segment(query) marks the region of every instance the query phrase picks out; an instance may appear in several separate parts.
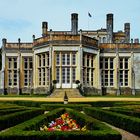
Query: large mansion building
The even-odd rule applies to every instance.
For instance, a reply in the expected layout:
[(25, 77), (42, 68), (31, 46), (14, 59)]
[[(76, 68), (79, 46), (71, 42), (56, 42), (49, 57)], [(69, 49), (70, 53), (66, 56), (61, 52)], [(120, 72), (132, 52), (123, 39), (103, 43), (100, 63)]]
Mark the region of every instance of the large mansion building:
[(113, 31), (113, 14), (107, 14), (106, 25), (106, 29), (102, 28), (98, 30), (78, 30), (78, 14), (74, 13), (71, 16), (71, 31), (58, 31), (48, 30), (48, 23), (43, 21), (42, 26), (42, 35), (40, 38), (36, 38), (33, 34), (33, 42), (29, 43), (23, 43), (19, 38), (18, 42), (12, 43), (7, 41), (7, 39), (3, 39), (2, 50), (2, 69), (0, 72), (0, 94), (8, 94), (12, 93), (19, 94), (23, 93), (44, 94), (48, 94), (55, 83), (55, 88), (76, 88), (77, 86), (76, 81), (79, 81), (81, 86), (82, 90), (88, 93), (89, 92), (92, 94), (99, 94), (101, 95), (107, 93), (119, 95), (122, 94), (130, 94), (134, 95), (140, 93), (140, 45), (138, 39), (130, 40), (130, 23), (124, 23), (124, 31), (120, 31), (116, 32)]

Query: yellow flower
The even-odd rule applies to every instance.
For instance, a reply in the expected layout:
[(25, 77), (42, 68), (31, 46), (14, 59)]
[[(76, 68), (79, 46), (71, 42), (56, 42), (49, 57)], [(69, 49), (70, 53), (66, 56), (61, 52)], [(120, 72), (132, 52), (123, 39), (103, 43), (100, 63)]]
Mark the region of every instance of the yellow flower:
[(81, 128), (81, 131), (86, 131), (86, 129), (87, 131), (86, 126), (85, 126)]

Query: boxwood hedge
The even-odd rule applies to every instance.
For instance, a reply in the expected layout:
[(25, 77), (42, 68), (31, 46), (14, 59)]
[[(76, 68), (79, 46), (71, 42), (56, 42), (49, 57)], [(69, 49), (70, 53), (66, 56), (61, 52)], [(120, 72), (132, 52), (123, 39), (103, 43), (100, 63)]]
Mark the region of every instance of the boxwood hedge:
[[(121, 136), (119, 133), (98, 121), (94, 119), (93, 118), (79, 112), (70, 109), (58, 108), (60, 109), (56, 109), (46, 114), (40, 115), (34, 118), (23, 123), (13, 127), (6, 131), (1, 133), (0, 135), (0, 139), (3, 140), (32, 140), (30, 139), (37, 140), (51, 140), (49, 139), (58, 140), (75, 140), (79, 139), (84, 140), (86, 139), (91, 140), (115, 140), (121, 140)], [(71, 116), (79, 120), (76, 121), (83, 123), (82, 125), (88, 124), (93, 126), (88, 130), (83, 132), (79, 131), (63, 132), (59, 131), (51, 132), (45, 132), (39, 131), (39, 127), (43, 125), (44, 123), (49, 122), (59, 116), (64, 112), (68, 112), (70, 115)]]
[(123, 114), (130, 116), (136, 117), (140, 118), (140, 112), (138, 112), (134, 110), (129, 110), (122, 108), (110, 108), (109, 110), (113, 112), (115, 112)]
[(84, 108), (84, 112), (89, 115), (96, 118), (97, 119), (107, 122), (113, 125), (121, 128), (128, 131), (133, 133), (139, 136), (140, 136), (140, 119), (135, 117), (129, 116), (122, 114), (121, 114), (114, 112), (109, 111), (100, 109), (101, 108), (96, 108), (90, 107), (88, 108)]
[(48, 111), (58, 108), (70, 108), (80, 111), (84, 110), (83, 109), (83, 107), (91, 107), (91, 105), (89, 104), (42, 104), (41, 106), (44, 110), (48, 110)]
[(2, 130), (15, 125), (24, 121), (32, 118), (43, 113), (43, 110), (41, 109), (29, 109), (31, 110), (26, 110), (22, 111), (9, 114), (1, 116), (0, 119), (0, 130)]

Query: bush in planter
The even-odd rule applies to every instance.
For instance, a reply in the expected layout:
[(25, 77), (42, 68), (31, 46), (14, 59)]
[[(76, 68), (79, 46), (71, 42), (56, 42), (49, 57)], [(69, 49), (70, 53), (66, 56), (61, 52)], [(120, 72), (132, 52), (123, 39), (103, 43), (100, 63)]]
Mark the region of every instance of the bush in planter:
[(77, 85), (81, 83), (79, 82), (81, 81), (77, 80), (75, 82)]
[(57, 80), (53, 80), (53, 84), (57, 84)]

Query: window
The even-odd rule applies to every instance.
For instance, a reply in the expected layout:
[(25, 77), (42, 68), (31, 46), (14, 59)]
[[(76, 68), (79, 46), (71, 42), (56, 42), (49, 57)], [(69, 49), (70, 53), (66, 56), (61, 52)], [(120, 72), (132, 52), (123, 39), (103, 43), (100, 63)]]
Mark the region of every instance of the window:
[(70, 83), (70, 68), (67, 68), (67, 83)]
[(70, 65), (70, 54), (67, 54), (67, 65)]
[(76, 77), (76, 68), (72, 68), (72, 79), (73, 83), (75, 83)]
[(25, 57), (23, 58), (24, 68), (24, 86), (31, 86), (32, 79), (33, 77), (33, 72), (32, 74), (33, 70), (32, 71), (33, 66), (32, 57)]
[(18, 76), (17, 73), (18, 75), (17, 66), (17, 57), (9, 57), (8, 60), (8, 85), (11, 86), (17, 86), (17, 80)]
[(65, 54), (62, 54), (62, 65), (65, 65), (65, 60), (66, 62), (65, 58)]
[(65, 68), (62, 68), (62, 83), (65, 83)]
[(106, 37), (103, 37), (103, 43), (106, 43)]
[(56, 78), (58, 84), (60, 81), (60, 68), (56, 68)]
[(90, 57), (91, 56), (87, 55), (87, 67), (89, 67), (89, 63)]
[(93, 58), (94, 60), (94, 55), (89, 53), (83, 53), (83, 84), (87, 86), (93, 86), (93, 81), (94, 67), (94, 63)]
[(72, 65), (76, 65), (76, 54), (74, 52), (72, 55)]
[(100, 68), (102, 71), (101, 75), (102, 79), (102, 86), (113, 86), (114, 84), (114, 58), (105, 58), (101, 57), (100, 60)]
[(38, 55), (38, 84), (39, 86), (43, 86), (43, 87), (47, 85), (49, 85), (49, 53), (47, 52), (48, 53), (43, 53)]
[(42, 59), (43, 63), (43, 66), (45, 66), (45, 54), (42, 54), (42, 57), (43, 61)]
[(128, 64), (128, 60), (130, 59), (126, 58), (122, 58), (122, 56), (119, 60), (120, 64), (119, 62), (120, 67), (119, 74), (120, 86), (128, 86), (128, 75), (129, 77), (128, 73), (129, 71)]
[(60, 54), (58, 52), (56, 55), (56, 65), (60, 65)]

